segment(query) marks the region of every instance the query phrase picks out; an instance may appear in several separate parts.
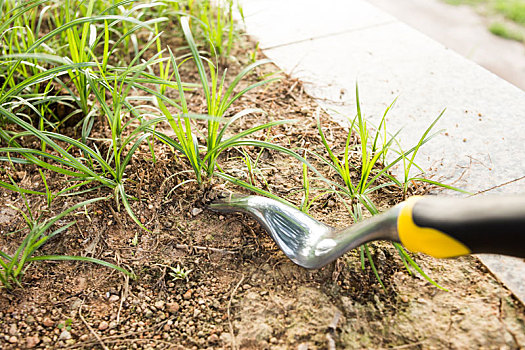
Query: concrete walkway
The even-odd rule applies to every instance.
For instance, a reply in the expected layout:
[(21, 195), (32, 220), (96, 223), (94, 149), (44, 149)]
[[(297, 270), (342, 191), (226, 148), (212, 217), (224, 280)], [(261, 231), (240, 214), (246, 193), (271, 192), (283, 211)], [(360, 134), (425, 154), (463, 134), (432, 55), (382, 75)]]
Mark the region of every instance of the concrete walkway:
[[(335, 109), (340, 112), (331, 114), (342, 121), (355, 115), (355, 85), (358, 80), (362, 107), (368, 119), (376, 123), (395, 97), (399, 97), (394, 110), (389, 114), (388, 128), (392, 133), (403, 127), (398, 139), (405, 150), (417, 143), (420, 136), (445, 107), (447, 112), (434, 128), (446, 130), (422, 148), (418, 157), (420, 166), (428, 171), (427, 175), (474, 192), (488, 190), (492, 193), (525, 193), (525, 156), (523, 152), (525, 141), (525, 92), (362, 0), (329, 0), (322, 2), (310, 0), (243, 0), (243, 5), (248, 33), (258, 40), (266, 55), (287, 73), (302, 80), (308, 93), (316, 98), (325, 109)], [(482, 256), (483, 261), (521, 300), (525, 302), (525, 264), (522, 260), (504, 257)]]

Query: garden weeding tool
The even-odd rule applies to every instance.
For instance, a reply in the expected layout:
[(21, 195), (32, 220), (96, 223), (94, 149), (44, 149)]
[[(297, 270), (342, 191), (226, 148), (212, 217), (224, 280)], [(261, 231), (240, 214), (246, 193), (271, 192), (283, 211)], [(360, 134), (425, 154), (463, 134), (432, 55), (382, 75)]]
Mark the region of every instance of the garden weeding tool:
[(295, 208), (266, 197), (232, 195), (215, 201), (209, 206), (212, 210), (222, 212), (244, 212), (256, 219), (269, 233), (287, 257), (300, 266), (310, 269), (320, 268), (335, 260), (346, 252), (368, 242), (376, 240), (388, 240), (401, 243), (411, 252), (420, 252), (439, 258), (455, 257), (475, 253), (490, 253), (525, 257), (525, 197), (510, 196), (504, 197), (452, 198), (428, 196), (424, 197), (413, 197), (382, 213), (343, 229), (339, 229), (323, 224)]

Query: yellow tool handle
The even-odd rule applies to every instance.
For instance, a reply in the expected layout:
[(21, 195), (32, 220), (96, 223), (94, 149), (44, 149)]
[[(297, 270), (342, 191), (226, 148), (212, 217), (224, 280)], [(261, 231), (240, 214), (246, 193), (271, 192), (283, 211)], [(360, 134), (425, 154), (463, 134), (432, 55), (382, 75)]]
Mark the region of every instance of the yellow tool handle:
[(406, 201), (399, 214), (397, 225), (400, 241), (410, 251), (424, 253), (439, 258), (447, 258), (476, 253), (490, 253), (525, 257), (525, 197), (515, 196), (494, 196), (465, 198), (421, 197), (415, 196)]

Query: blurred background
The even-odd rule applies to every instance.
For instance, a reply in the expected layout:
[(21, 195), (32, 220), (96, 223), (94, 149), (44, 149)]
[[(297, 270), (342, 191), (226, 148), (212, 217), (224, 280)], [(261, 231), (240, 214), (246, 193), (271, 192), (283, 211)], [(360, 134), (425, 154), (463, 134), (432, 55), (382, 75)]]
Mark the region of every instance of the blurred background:
[(525, 0), (371, 0), (367, 0), (371, 3), (394, 16), (432, 38), (484, 67), (504, 79), (525, 90)]

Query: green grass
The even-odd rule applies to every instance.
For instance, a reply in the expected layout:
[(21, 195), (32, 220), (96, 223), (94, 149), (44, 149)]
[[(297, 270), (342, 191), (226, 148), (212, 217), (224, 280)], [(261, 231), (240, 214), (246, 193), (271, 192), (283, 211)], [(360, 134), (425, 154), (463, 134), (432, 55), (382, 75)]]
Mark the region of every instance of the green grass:
[[(261, 86), (278, 81), (278, 77), (258, 81), (243, 88), (239, 88), (242, 80), (260, 66), (270, 62), (266, 60), (258, 61), (247, 66), (227, 85), (226, 69), (221, 74), (218, 70), (218, 62), (214, 64), (211, 60), (202, 58), (193, 37), (189, 23), (189, 18), (181, 17), (181, 24), (184, 35), (191, 51), (193, 61), (197, 68), (200, 81), (200, 87), (205, 97), (206, 103), (206, 115), (200, 118), (207, 119), (206, 140), (206, 145), (198, 145), (195, 128), (192, 124), (190, 119), (192, 115), (189, 110), (179, 72), (179, 66), (173, 53), (169, 51), (170, 59), (163, 71), (162, 77), (167, 81), (172, 74), (177, 84), (181, 108), (181, 112), (175, 115), (169, 110), (161, 99), (157, 99), (158, 105), (171, 126), (178, 140), (173, 140), (160, 133), (155, 134), (179, 151), (188, 159), (192, 167), (198, 183), (202, 184), (204, 180), (212, 178), (217, 170), (222, 173), (217, 162), (220, 154), (227, 149), (240, 146), (253, 146), (267, 148), (290, 153), (290, 151), (269, 142), (247, 139), (247, 137), (259, 131), (290, 122), (286, 120), (275, 121), (259, 125), (237, 133), (230, 137), (226, 137), (228, 129), (242, 118), (264, 112), (259, 109), (244, 109), (227, 118), (228, 111), (232, 105), (246, 93)], [(162, 85), (158, 95), (164, 95), (167, 87)], [(170, 75), (170, 68), (174, 71)], [(200, 150), (205, 148), (205, 152)]]
[[(304, 193), (301, 205), (301, 209), (306, 212), (318, 198), (327, 193), (334, 193), (345, 206), (356, 223), (365, 218), (365, 212), (375, 216), (379, 211), (372, 199), (373, 194), (385, 187), (398, 187), (406, 198), (410, 184), (414, 181), (425, 182), (445, 188), (461, 191), (461, 190), (445, 184), (419, 177), (410, 176), (412, 167), (420, 169), (415, 162), (417, 154), (421, 147), (441, 131), (430, 133), (445, 111), (442, 111), (423, 133), (417, 144), (406, 151), (394, 149), (399, 145), (397, 138), (398, 132), (393, 135), (388, 134), (386, 126), (386, 116), (393, 106), (395, 101), (386, 109), (378, 127), (373, 131), (368, 124), (362, 113), (358, 88), (356, 84), (356, 100), (357, 112), (355, 117), (350, 120), (350, 126), (342, 154), (336, 154), (332, 146), (328, 142), (319, 119), (317, 121), (318, 131), (325, 149), (326, 156), (304, 149), (311, 155), (330, 167), (335, 175), (328, 178), (322, 176), (316, 179), (326, 183), (329, 187), (316, 189), (319, 194), (311, 199), (307, 168), (303, 164), (303, 189)], [(430, 282), (440, 288), (433, 280), (424, 273), (400, 244), (393, 243), (401, 259), (409, 272), (408, 266), (410, 265)], [(372, 258), (368, 243), (360, 247), (362, 269), (364, 269), (366, 259), (370, 263), (371, 269), (380, 283), (385, 288)], [(403, 178), (400, 180), (389, 174), (389, 170), (398, 163), (403, 165)], [(387, 163), (389, 153), (394, 153), (393, 161)], [(354, 140), (354, 132), (359, 136), (359, 143)]]
[(460, 5), (464, 4), (471, 5), (475, 5), (483, 3), (487, 1), (488, 0), (444, 0), (444, 2), (445, 2), (452, 5)]
[[(146, 229), (134, 215), (126, 189), (127, 176), (125, 171), (137, 149), (151, 137), (150, 131), (163, 117), (152, 115), (152, 105), (137, 106), (129, 101), (144, 99), (179, 108), (183, 108), (151, 87), (152, 83), (165, 89), (169, 86), (182, 86), (182, 82), (168, 82), (152, 73), (151, 67), (160, 66), (168, 59), (159, 54), (146, 59), (141, 56), (161, 37), (157, 26), (168, 19), (157, 15), (143, 22), (144, 9), (152, 10), (155, 6), (132, 1), (125, 1), (100, 6), (101, 2), (91, 0), (87, 2), (67, 1), (59, 6), (53, 1), (31, 1), (21, 7), (8, 8), (13, 2), (5, 2), (0, 37), (0, 46), (4, 54), (0, 59), (0, 115), (4, 121), (16, 124), (21, 130), (14, 132), (10, 130), (0, 130), (0, 135), (8, 146), (0, 148), (3, 161), (24, 164), (31, 163), (48, 170), (55, 171), (76, 181), (71, 189), (94, 182), (112, 190), (118, 207), (122, 204), (136, 223)], [(53, 103), (79, 106), (68, 117), (77, 114), (81, 115), (81, 139), (76, 139), (57, 132), (62, 121), (56, 119), (49, 106)], [(126, 55), (126, 39), (132, 40), (134, 33), (140, 30), (158, 33), (140, 48), (130, 60), (112, 58)], [(97, 116), (105, 116), (110, 133), (109, 138), (92, 140), (90, 134)], [(240, 94), (223, 103), (215, 90), (212, 95), (216, 104), (209, 108), (209, 114), (220, 116)], [(27, 149), (18, 140), (30, 134), (40, 141), (39, 149)], [(42, 36), (38, 32), (46, 7), (49, 17), (46, 21), (52, 25)], [(214, 164), (218, 148), (215, 153), (208, 151), (208, 164)], [(25, 28), (24, 33), (11, 30), (10, 25)], [(80, 10), (80, 17), (74, 19), (72, 9)], [(20, 37), (29, 38), (20, 45), (14, 45)], [(67, 97), (55, 93), (59, 89), (66, 93)], [(209, 142), (209, 148), (217, 148), (213, 142)], [(142, 89), (142, 96), (132, 95)], [(2, 183), (5, 187), (10, 188), (10, 184)], [(58, 51), (66, 56), (59, 56)]]
[(525, 0), (443, 0), (447, 3), (454, 5), (469, 5), (475, 8), (483, 15), (489, 18), (491, 23), (488, 28), (491, 33), (507, 39), (523, 42), (525, 37)]
[[(156, 56), (136, 66), (133, 60), (129, 66), (115, 69), (105, 73), (100, 70), (96, 71), (88, 68), (100, 68), (100, 63), (90, 64), (87, 69), (79, 70), (79, 74), (83, 74), (95, 101), (99, 104), (106, 118), (111, 133), (109, 138), (102, 141), (110, 143), (110, 147), (103, 148), (88, 146), (89, 132), (91, 130), (90, 119), (85, 119), (81, 140), (75, 139), (56, 132), (46, 131), (34, 126), (7, 106), (0, 105), (0, 115), (10, 122), (15, 124), (25, 131), (15, 133), (5, 130), (0, 130), (0, 135), (9, 146), (0, 148), (0, 153), (5, 154), (4, 160), (20, 164), (32, 163), (47, 170), (54, 171), (78, 181), (73, 187), (77, 187), (94, 182), (113, 190), (117, 205), (122, 201), (127, 211), (136, 223), (144, 228), (131, 209), (125, 187), (126, 178), (125, 170), (136, 150), (151, 135), (144, 130), (162, 119), (154, 118), (146, 120), (142, 110), (129, 104), (131, 87), (141, 88), (140, 80), (146, 67), (157, 62)], [(40, 141), (40, 149), (30, 149), (22, 146), (17, 139), (31, 134)], [(130, 120), (124, 122), (124, 115), (133, 115)], [(107, 102), (106, 94), (111, 95), (111, 103)], [(63, 71), (67, 71), (69, 66), (58, 67)], [(11, 154), (18, 154), (19, 158), (6, 156)], [(42, 78), (49, 79), (49, 75)]]
[(499, 22), (493, 22), (489, 27), (490, 32), (495, 35), (508, 39), (522, 42), (525, 41), (525, 36), (522, 32), (509, 28), (506, 24)]
[(210, 53), (223, 58), (229, 57), (234, 43), (240, 36), (234, 21), (233, 16), (234, 10), (237, 9), (242, 13), (242, 8), (239, 3), (232, 0), (220, 0), (216, 1), (206, 0), (184, 0), (171, 3), (175, 13), (181, 15), (179, 18), (186, 17), (190, 18), (189, 23), (192, 32), (196, 36), (198, 43), (205, 43)]
[[(0, 148), (0, 160), (7, 163), (34, 164), (49, 171), (57, 172), (73, 180), (72, 184), (64, 193), (90, 183), (97, 183), (112, 190), (118, 208), (122, 204), (136, 223), (146, 230), (131, 210), (130, 201), (134, 199), (126, 193), (127, 176), (125, 171), (141, 143), (149, 143), (152, 150), (152, 134), (187, 156), (193, 168), (198, 182), (202, 183), (202, 175), (211, 178), (218, 167), (217, 158), (225, 149), (247, 144), (246, 137), (260, 130), (289, 121), (276, 121), (254, 127), (226, 138), (228, 128), (241, 118), (262, 112), (258, 109), (247, 109), (225, 119), (228, 110), (235, 101), (251, 90), (277, 80), (277, 78), (262, 80), (236, 91), (243, 78), (268, 61), (257, 61), (243, 70), (226, 86), (226, 69), (220, 74), (217, 63), (203, 58), (193, 37), (190, 23), (195, 23), (202, 29), (211, 50), (219, 55), (228, 55), (234, 40), (232, 12), (233, 1), (213, 8), (210, 1), (189, 1), (184, 11), (175, 11), (181, 21), (181, 33), (185, 38), (200, 77), (200, 86), (206, 98), (207, 110), (204, 116), (190, 114), (183, 91), (199, 85), (182, 83), (176, 58), (170, 50), (167, 57), (161, 46), (160, 26), (168, 19), (157, 14), (166, 9), (166, 4), (124, 0), (118, 3), (99, 1), (73, 1), (32, 0), (19, 7), (12, 1), (1, 2), (0, 48), (3, 54), (0, 58), (0, 116), (3, 121), (17, 125), (19, 130), (0, 129), (0, 135), (6, 145)], [(80, 138), (63, 135), (59, 130), (64, 121), (80, 114)], [(103, 139), (92, 139), (91, 134), (96, 117), (105, 117), (110, 135)], [(197, 144), (196, 133), (201, 131), (193, 127), (189, 119), (206, 119), (208, 124), (206, 146)], [(167, 119), (177, 136), (177, 141), (155, 132), (155, 124)], [(52, 106), (59, 104), (72, 107), (73, 111), (62, 121), (55, 115)], [(26, 148), (20, 140), (30, 135), (40, 141), (38, 149)], [(154, 37), (138, 45), (137, 31), (150, 32)], [(179, 93), (178, 101), (165, 97), (166, 89), (176, 89)], [(276, 145), (255, 140), (249, 144), (279, 149)], [(142, 56), (156, 45), (158, 53), (147, 59)], [(126, 59), (131, 44), (134, 54), (131, 59)], [(161, 115), (155, 114), (153, 102), (159, 106)], [(131, 104), (133, 100), (147, 101), (144, 105)], [(12, 189), (12, 185), (1, 181), (2, 186)], [(156, 75), (152, 67), (158, 67), (161, 75)], [(42, 33), (43, 24), (49, 27)], [(183, 15), (189, 11), (190, 17)]]
[[(182, 183), (194, 181), (202, 186), (214, 177), (283, 202), (287, 200), (254, 185), (263, 148), (276, 151), (302, 162), (303, 175), (303, 199), (300, 208), (307, 212), (324, 193), (334, 194), (344, 202), (355, 221), (362, 220), (366, 213), (375, 214), (379, 211), (370, 198), (384, 187), (395, 186), (407, 194), (408, 184), (415, 180), (441, 185), (425, 179), (410, 177), (418, 149), (432, 137), (430, 131), (441, 116), (426, 130), (417, 145), (406, 151), (395, 149), (398, 134), (388, 135), (386, 127), (387, 109), (376, 131), (372, 131), (362, 113), (356, 88), (357, 114), (352, 120), (342, 154), (336, 154), (324, 134), (319, 119), (318, 128), (324, 147), (325, 155), (303, 150), (301, 154), (273, 143), (269, 133), (263, 142), (260, 135), (273, 127), (294, 121), (274, 120), (237, 131), (233, 127), (245, 118), (256, 118), (266, 113), (258, 108), (234, 109), (238, 101), (249, 92), (266, 87), (278, 81), (276, 77), (258, 77), (252, 84), (245, 81), (269, 61), (256, 59), (256, 52), (251, 55), (252, 62), (232, 78), (222, 64), (231, 52), (238, 35), (231, 15), (235, 5), (233, 0), (219, 1), (215, 8), (210, 0), (195, 0), (159, 2), (125, 1), (30, 0), (22, 3), (12, 0), (0, 1), (0, 164), (10, 168), (33, 165), (38, 169), (44, 186), (41, 190), (22, 189), (19, 184), (0, 181), (0, 186), (22, 194), (42, 196), (49, 208), (58, 197), (101, 190), (105, 199), (114, 199), (118, 210), (123, 208), (137, 225), (147, 230), (132, 210), (132, 202), (140, 200), (131, 195), (128, 187), (131, 180), (127, 173), (141, 146), (148, 145), (155, 163), (154, 142), (163, 142), (171, 147), (175, 156), (183, 155), (195, 177)], [(25, 210), (20, 212), (26, 223), (27, 235), (14, 253), (0, 252), (0, 283), (10, 289), (20, 284), (24, 272), (32, 262), (40, 260), (73, 260), (99, 263), (129, 274), (119, 267), (93, 258), (37, 254), (38, 250), (51, 238), (68, 229), (73, 223), (57, 225), (66, 216), (103, 198), (94, 198), (72, 206), (51, 218), (33, 215), (27, 201)], [(233, 177), (220, 164), (221, 154), (229, 149), (238, 149), (247, 168), (248, 182)], [(175, 33), (169, 33), (183, 39), (182, 47), (166, 47), (164, 30), (175, 21)], [(199, 93), (205, 99), (205, 111), (197, 113), (187, 98), (188, 91)], [(46, 175), (53, 172), (68, 181), (64, 189), (50, 189)], [(328, 180), (306, 158), (315, 158), (331, 168), (335, 176)], [(182, 65), (192, 65), (198, 75), (197, 81), (182, 81)], [(363, 268), (367, 258), (381, 283), (370, 249), (366, 245), (360, 248)], [(395, 245), (405, 266), (411, 266), (426, 276), (400, 245)], [(396, 164), (403, 164), (406, 173), (400, 181), (387, 172)], [(326, 188), (311, 189), (309, 172), (313, 172), (313, 179), (325, 181)], [(174, 133), (173, 138), (158, 131), (158, 123), (168, 123)], [(242, 149), (246, 146), (257, 148), (259, 156), (253, 158)], [(74, 119), (78, 119), (72, 131), (66, 135), (64, 126)], [(57, 106), (68, 107), (67, 116), (57, 113)], [(181, 269), (173, 277), (186, 278), (189, 272)], [(386, 163), (391, 152), (397, 152), (394, 162)], [(359, 136), (361, 143), (354, 143), (353, 132)]]
[(495, 10), (499, 13), (504, 15), (507, 19), (511, 20), (516, 23), (520, 24), (525, 25), (525, 0), (496, 0), (493, 6)]
[[(46, 191), (22, 189), (18, 184), (0, 181), (0, 186), (19, 193), (45, 196), (48, 207), (59, 196), (77, 194), (83, 186), (88, 185), (88, 191), (102, 187), (111, 190), (106, 198), (114, 197), (118, 208), (123, 205), (130, 216), (142, 228), (147, 229), (134, 214), (130, 202), (137, 199), (127, 193), (128, 176), (126, 170), (142, 143), (148, 143), (152, 151), (156, 123), (168, 120), (174, 127), (175, 118), (165, 113), (158, 114), (154, 103), (182, 111), (177, 120), (193, 118), (188, 112), (183, 93), (184, 89), (198, 85), (182, 83), (178, 74), (175, 82), (168, 78), (169, 64), (177, 70), (175, 56), (166, 57), (160, 49), (157, 54), (151, 55), (162, 34), (158, 29), (169, 19), (161, 15), (175, 2), (162, 3), (127, 0), (122, 1), (32, 0), (23, 2), (7, 0), (0, 2), (0, 144), (0, 161), (7, 167), (37, 165)], [(261, 128), (256, 128), (223, 140), (225, 128), (238, 119), (257, 110), (246, 110), (231, 118), (220, 132), (218, 127), (230, 105), (247, 91), (274, 80), (261, 81), (242, 91), (234, 93), (234, 89), (243, 77), (264, 61), (249, 67), (241, 73), (230, 87), (223, 91), (225, 74), (218, 81), (218, 70), (209, 63), (210, 82), (202, 81), (208, 104), (209, 135), (206, 156), (201, 160), (197, 144), (193, 158), (210, 176), (216, 168), (216, 160), (223, 148), (236, 146), (235, 142)], [(29, 205), (22, 214), (27, 224), (28, 234), (14, 254), (0, 253), (0, 281), (7, 289), (19, 284), (23, 272), (33, 260), (71, 260), (95, 262), (128, 273), (119, 267), (91, 258), (64, 256), (36, 256), (36, 252), (47, 240), (68, 228), (72, 223), (48, 233), (52, 225), (74, 210), (92, 203), (95, 199), (69, 207), (53, 218), (33, 217)], [(184, 9), (193, 11), (193, 19), (212, 51), (224, 56), (228, 56), (236, 37), (232, 18), (233, 2), (229, 1), (226, 6), (213, 7), (210, 1), (190, 1), (192, 5)], [(56, 172), (68, 180), (68, 186), (53, 193), (49, 187), (46, 172)], [(189, 42), (202, 79), (206, 74), (195, 42)], [(73, 135), (64, 135), (61, 130), (68, 120), (80, 116)], [(105, 135), (95, 138), (91, 135), (95, 122), (105, 122)], [(170, 100), (163, 94), (170, 87), (182, 92), (179, 101)], [(55, 113), (60, 104), (72, 110), (65, 116)], [(181, 34), (192, 39), (187, 22)], [(170, 15), (187, 15), (186, 11), (176, 11)], [(145, 42), (140, 35), (149, 33), (150, 37)], [(155, 66), (161, 70), (165, 75), (155, 74)], [(28, 147), (27, 138), (37, 142)], [(284, 122), (278, 121), (265, 126), (277, 125)], [(180, 145), (176, 149), (184, 152)]]
[(42, 216), (34, 216), (26, 197), (22, 194), (23, 199), (26, 207), (26, 212), (20, 209), (12, 206), (11, 207), (19, 212), (24, 219), (26, 224), (24, 231), (28, 232), (14, 253), (10, 254), (0, 249), (0, 284), (5, 288), (12, 289), (16, 286), (22, 286), (22, 278), (25, 272), (32, 263), (36, 261), (78, 261), (96, 263), (119, 271), (131, 277), (135, 277), (132, 273), (116, 265), (97, 259), (89, 257), (62, 255), (36, 255), (36, 252), (51, 239), (59, 234), (68, 230), (75, 222), (58, 225), (62, 219), (76, 210), (85, 207), (104, 198), (100, 198), (90, 199), (74, 205), (68, 208), (59, 214), (50, 218), (45, 218)]
[[(128, 195), (126, 169), (140, 145), (147, 142), (152, 150), (153, 135), (183, 154), (191, 163), (198, 182), (211, 178), (218, 169), (218, 156), (227, 148), (248, 145), (280, 150), (289, 154), (293, 152), (267, 142), (246, 139), (250, 134), (290, 121), (274, 121), (230, 135), (229, 128), (241, 118), (262, 113), (261, 109), (245, 109), (232, 116), (227, 115), (230, 108), (238, 99), (251, 90), (278, 80), (274, 78), (260, 80), (246, 87), (238, 88), (246, 76), (268, 61), (255, 62), (244, 69), (227, 85), (227, 70), (219, 72), (219, 63), (203, 58), (191, 30), (191, 22), (202, 28), (213, 53), (227, 55), (233, 42), (232, 2), (214, 9), (209, 1), (190, 1), (185, 11), (175, 11), (182, 24), (180, 30), (187, 43), (200, 78), (199, 85), (181, 82), (177, 60), (173, 52), (162, 49), (160, 28), (168, 18), (157, 15), (166, 8), (165, 4), (124, 0), (118, 3), (99, 1), (74, 1), (32, 0), (19, 7), (12, 0), (0, 3), (2, 21), (0, 27), (0, 115), (2, 122), (14, 124), (17, 128), (0, 128), (0, 136), (4, 142), (0, 150), (0, 160), (7, 164), (33, 164), (48, 171), (56, 172), (70, 179), (71, 185), (56, 195), (66, 194), (91, 183), (110, 189), (118, 208), (122, 205), (137, 224), (146, 229), (132, 211), (130, 201), (136, 199)], [(190, 113), (185, 96), (185, 90), (200, 87), (206, 98), (207, 115), (197, 115)], [(76, 127), (81, 137), (66, 136), (60, 132), (61, 125), (76, 115), (82, 118)], [(108, 135), (101, 139), (92, 139), (91, 134), (95, 120), (105, 117)], [(202, 132), (192, 124), (191, 119), (206, 119), (208, 127), (205, 146), (198, 144), (196, 134)], [(156, 132), (155, 125), (167, 120), (177, 135), (175, 140)], [(69, 106), (73, 110), (62, 120), (53, 112), (57, 105)], [(21, 140), (28, 136), (34, 137), (39, 143), (38, 148), (27, 148)], [(139, 45), (137, 31), (150, 32), (153, 37)], [(169, 88), (179, 92), (179, 99), (175, 101), (164, 95)], [(157, 54), (146, 59), (142, 56), (156, 45)], [(12, 184), (0, 182), (1, 186), (13, 190)], [(19, 189), (26, 193), (44, 194), (42, 192)], [(126, 57), (132, 43), (133, 58)], [(142, 106), (131, 101), (146, 101)], [(156, 114), (154, 103), (161, 109)], [(188, 11), (193, 14), (189, 17), (184, 15)], [(158, 67), (160, 75), (152, 68)], [(183, 59), (181, 64), (192, 60)]]
[[(117, 57), (127, 39), (140, 29), (152, 30), (152, 24), (165, 21), (166, 17), (159, 17), (146, 21), (142, 21), (134, 17), (108, 14), (114, 9), (125, 6), (129, 7), (130, 1), (124, 1), (109, 5), (98, 13), (94, 13), (95, 5), (100, 6), (100, 2), (92, 0), (79, 7), (81, 17), (71, 12), (76, 3), (68, 1), (64, 2), (44, 1), (30, 1), (21, 6), (8, 10), (12, 1), (6, 1), (0, 29), (0, 45), (3, 55), (0, 67), (5, 78), (0, 89), (0, 106), (10, 98), (28, 97), (44, 99), (43, 105), (50, 102), (53, 84), (59, 86), (69, 94), (68, 98), (55, 96), (54, 102), (68, 101), (77, 105), (80, 110), (73, 112), (88, 117), (97, 113), (93, 108), (91, 87), (87, 81), (85, 69), (96, 66), (103, 74), (108, 67), (108, 57)], [(132, 29), (114, 39), (114, 29), (124, 23), (131, 23)], [(69, 65), (70, 69), (59, 72), (46, 72), (52, 68), (62, 68)], [(26, 84), (20, 89), (17, 85), (28, 78), (34, 81), (30, 84)], [(42, 34), (41, 28), (47, 22), (51, 27)], [(49, 124), (51, 118), (46, 119), (41, 117), (44, 125)], [(44, 109), (45, 113), (50, 113), (49, 109)], [(46, 88), (42, 94), (43, 83)], [(29, 93), (20, 96), (20, 92)]]

